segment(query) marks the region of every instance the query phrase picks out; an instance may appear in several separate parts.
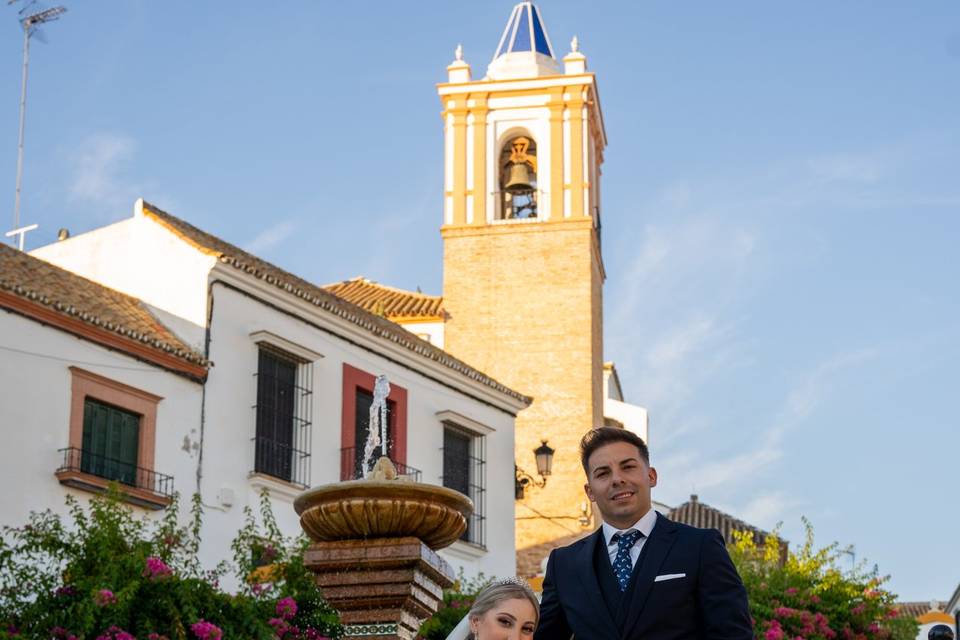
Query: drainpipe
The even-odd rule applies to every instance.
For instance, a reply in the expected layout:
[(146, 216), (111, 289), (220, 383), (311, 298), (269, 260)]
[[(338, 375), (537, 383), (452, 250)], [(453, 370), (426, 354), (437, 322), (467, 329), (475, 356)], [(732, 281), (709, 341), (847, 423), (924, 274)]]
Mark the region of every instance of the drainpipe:
[[(198, 459), (196, 471), (196, 493), (200, 495), (202, 500), (201, 484), (203, 472), (202, 470), (204, 450), (205, 422), (206, 394), (206, 387), (209, 380), (209, 373), (203, 384), (201, 401), (200, 422), (199, 447)], [(214, 285), (221, 282), (218, 278), (209, 283), (208, 288), (208, 305), (204, 344), (204, 357), (209, 363), (210, 352), (211, 334), (214, 306), (214, 302), (213, 289)]]

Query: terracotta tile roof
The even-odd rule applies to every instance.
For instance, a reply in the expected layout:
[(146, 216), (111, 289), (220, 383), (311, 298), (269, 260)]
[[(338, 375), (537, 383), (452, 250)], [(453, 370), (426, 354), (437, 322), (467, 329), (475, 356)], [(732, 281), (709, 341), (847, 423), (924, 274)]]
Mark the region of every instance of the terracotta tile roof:
[(371, 312), (394, 321), (415, 319), (443, 321), (442, 297), (428, 295), (418, 292), (412, 292), (383, 285), (361, 277), (322, 286), (328, 291)]
[[(704, 503), (700, 502), (697, 495), (691, 495), (690, 500), (670, 510), (668, 517), (672, 520), (700, 528), (713, 528), (719, 530), (727, 544), (733, 542), (733, 531), (742, 531), (752, 534), (754, 543), (758, 545), (765, 544), (767, 537), (771, 534)], [(782, 556), (786, 557), (787, 541), (781, 541)]]
[(290, 273), (147, 203), (143, 202), (143, 214), (156, 221), (199, 249), (217, 257), (220, 261), (359, 326), (373, 334), (391, 341), (411, 351), (428, 358), (522, 403), (529, 405), (534, 399), (513, 390), (404, 329), (399, 325), (337, 296), (323, 288)]
[(915, 618), (925, 613), (930, 610), (930, 602), (898, 602), (894, 605), (899, 613), (904, 616)]
[[(139, 299), (126, 295), (0, 243), (0, 293), (7, 293), (26, 303), (38, 306), (64, 321), (78, 321), (84, 325), (104, 331), (128, 341), (131, 346), (138, 344), (186, 363), (207, 367), (210, 363), (201, 355), (183, 342), (155, 317)], [(120, 341), (113, 346), (125, 344)]]

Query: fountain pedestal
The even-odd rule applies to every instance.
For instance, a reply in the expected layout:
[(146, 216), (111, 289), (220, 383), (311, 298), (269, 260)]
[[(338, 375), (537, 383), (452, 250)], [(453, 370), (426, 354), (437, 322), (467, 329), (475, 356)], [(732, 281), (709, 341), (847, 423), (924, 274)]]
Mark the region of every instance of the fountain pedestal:
[(453, 584), (453, 574), (450, 565), (416, 537), (400, 537), (362, 540), (347, 540), (312, 543), (305, 555), (305, 565), (315, 574), (317, 583), (328, 603), (340, 612), (345, 637), (363, 640), (413, 640), (417, 635), (421, 622), (435, 613), (443, 598), (443, 589)]
[(442, 602), (443, 589), (453, 584), (453, 570), (435, 551), (457, 541), (466, 529), (473, 505), (469, 498), (449, 488), (399, 480), (392, 464), (387, 458), (381, 458), (369, 479), (343, 482), (314, 488), (302, 493), (294, 503), (303, 529), (314, 541), (304, 554), (305, 566), (316, 575), (317, 584), (327, 602), (339, 611), (346, 637), (368, 640), (414, 640), (422, 622), (434, 614)]

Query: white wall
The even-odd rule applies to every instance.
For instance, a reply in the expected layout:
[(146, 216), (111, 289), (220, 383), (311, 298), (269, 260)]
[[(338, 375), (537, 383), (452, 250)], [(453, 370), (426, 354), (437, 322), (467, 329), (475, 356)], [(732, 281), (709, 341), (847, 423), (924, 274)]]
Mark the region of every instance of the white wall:
[(444, 322), (427, 322), (405, 321), (401, 323), (403, 328), (421, 338), (425, 339), (438, 348), (443, 349), (444, 341)]
[[(214, 562), (230, 555), (229, 543), (242, 524), (244, 506), (256, 508), (262, 487), (270, 487), (278, 522), (289, 535), (301, 530), (291, 504), (299, 489), (281, 482), (248, 477), (254, 466), (255, 405), (257, 348), (250, 334), (264, 330), (324, 356), (314, 364), (311, 484), (339, 481), (342, 377), (344, 362), (374, 374), (386, 373), (392, 382), (408, 390), (408, 464), (423, 471), (423, 482), (441, 482), (443, 426), (435, 414), (452, 410), (495, 430), (487, 437), (486, 552), (458, 543), (443, 555), (468, 574), (512, 575), (515, 570), (513, 472), (513, 416), (354, 344), (334, 336), (294, 316), (317, 320), (326, 313), (223, 265), (137, 211), (136, 217), (34, 251), (34, 255), (141, 299), (153, 306), (158, 317), (202, 352), (207, 312), (208, 283), (221, 276), (257, 295), (270, 297), (273, 309), (219, 284), (213, 285), (213, 313), (209, 359), (213, 361), (207, 384), (202, 473), (202, 495), (206, 510), (202, 558)], [(234, 491), (234, 504), (225, 507), (217, 497), (223, 488)], [(176, 451), (186, 434), (178, 432), (167, 447)], [(376, 348), (377, 339), (365, 334), (361, 341)], [(194, 490), (192, 470), (190, 486), (177, 483), (188, 494)], [(199, 429), (199, 406), (190, 425)], [(444, 369), (440, 378), (460, 375)], [(276, 306), (290, 310), (293, 316), (277, 311)], [(198, 433), (189, 435), (193, 441), (200, 440)], [(164, 464), (158, 450), (158, 464)]]
[(441, 411), (454, 411), (496, 430), (487, 437), (487, 552), (478, 552), (461, 542), (442, 554), (457, 567), (462, 567), (467, 574), (512, 575), (515, 567), (513, 528), (513, 417), (357, 346), (223, 286), (213, 286), (214, 308), (210, 357), (216, 364), (208, 378), (203, 483), (204, 503), (214, 505), (220, 487), (232, 487), (238, 499), (235, 505), (225, 511), (211, 510), (208, 522), (216, 524), (204, 542), (205, 549), (226, 548), (240, 524), (244, 505), (256, 506), (263, 484), (271, 486), (274, 511), (282, 528), (289, 533), (299, 532), (299, 524), (291, 503), (299, 490), (282, 482), (251, 481), (249, 477), (253, 464), (256, 389), (257, 345), (250, 335), (263, 330), (323, 356), (313, 364), (311, 485), (317, 485), (339, 481), (340, 462), (343, 368), (344, 362), (372, 374), (386, 374), (391, 383), (406, 388), (408, 395), (408, 464), (422, 471), (424, 483), (441, 483), (443, 427), (436, 414)]
[[(182, 377), (5, 310), (0, 310), (0, 346), (30, 353), (0, 350), (0, 431), (3, 441), (0, 451), (0, 464), (9, 489), (0, 493), (0, 522), (10, 525), (23, 525), (30, 512), (49, 508), (63, 515), (65, 495), (72, 494), (85, 503), (92, 494), (61, 485), (53, 474), (64, 458), (57, 450), (69, 447), (71, 373), (68, 367), (72, 365), (161, 397), (157, 410), (155, 471), (174, 476), (174, 489), (188, 496), (194, 491), (196, 454), (181, 450), (184, 437), (195, 438), (199, 425), (201, 386)], [(157, 517), (163, 513), (134, 507), (138, 511)]]
[(182, 339), (199, 350), (203, 348), (203, 328), (206, 323), (206, 274), (216, 262), (215, 258), (185, 243), (174, 234), (140, 213), (132, 218), (34, 250), (31, 254), (91, 280), (133, 296), (181, 320), (164, 319)]
[(633, 432), (639, 436), (649, 445), (648, 434), (648, 414), (645, 408), (605, 397), (603, 409), (605, 418), (610, 418), (623, 424), (625, 428)]

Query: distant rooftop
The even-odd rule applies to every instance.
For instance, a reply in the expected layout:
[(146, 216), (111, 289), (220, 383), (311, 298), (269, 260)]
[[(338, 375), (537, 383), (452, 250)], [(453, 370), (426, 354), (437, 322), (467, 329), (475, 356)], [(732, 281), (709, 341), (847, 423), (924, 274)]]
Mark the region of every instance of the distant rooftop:
[(324, 289), (368, 311), (396, 322), (416, 320), (417, 321), (443, 321), (442, 297), (404, 290), (380, 284), (362, 277), (358, 277), (344, 281), (325, 285)]

